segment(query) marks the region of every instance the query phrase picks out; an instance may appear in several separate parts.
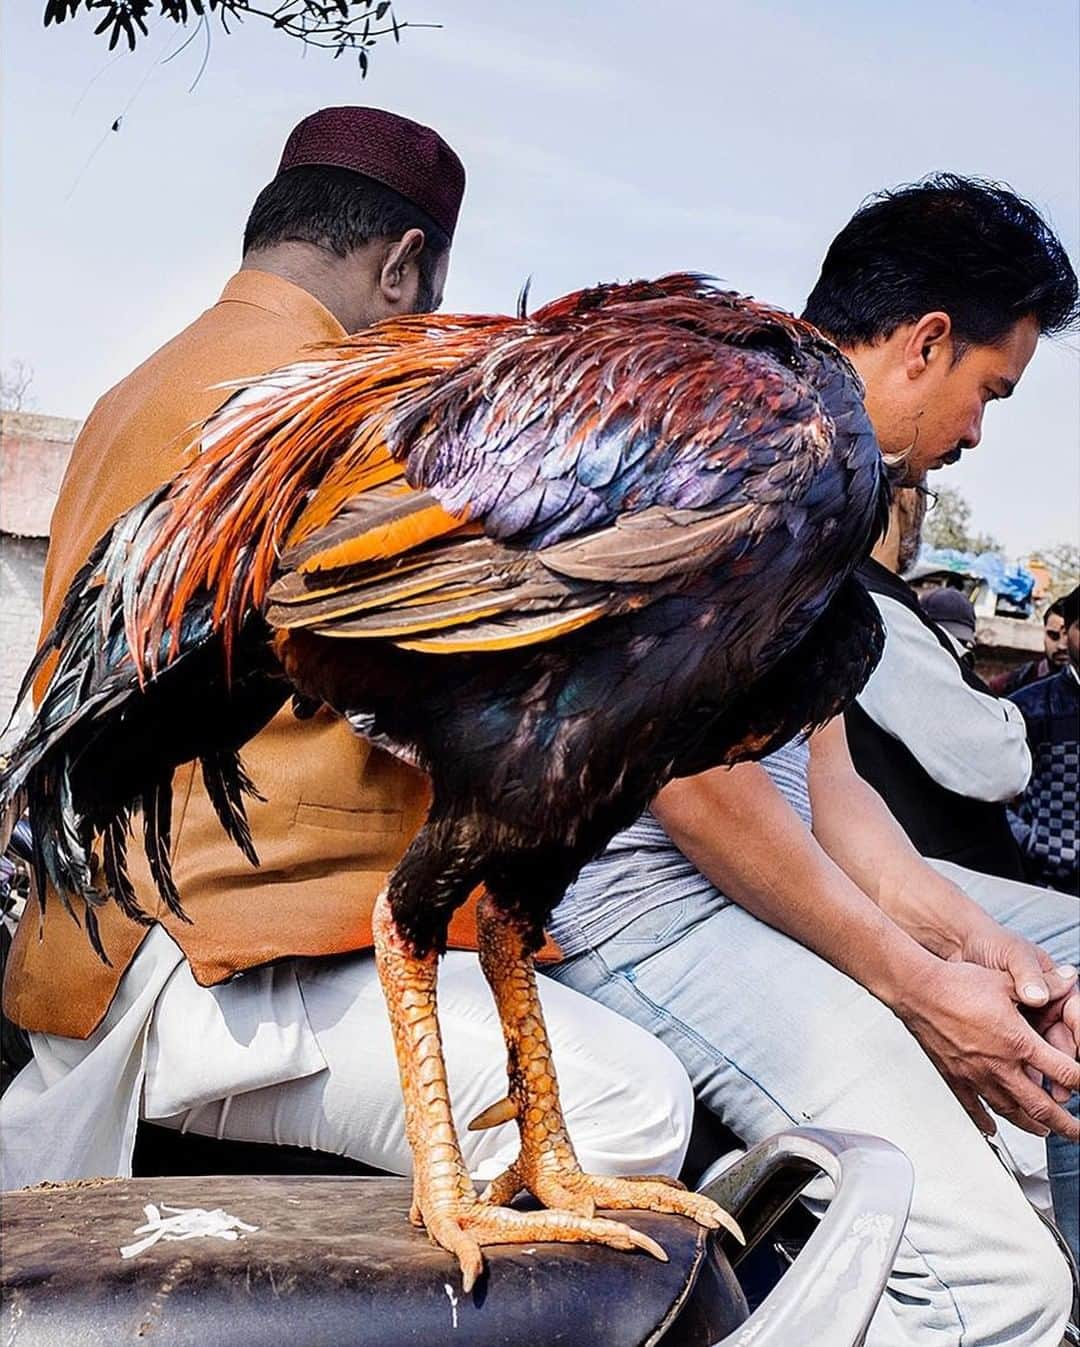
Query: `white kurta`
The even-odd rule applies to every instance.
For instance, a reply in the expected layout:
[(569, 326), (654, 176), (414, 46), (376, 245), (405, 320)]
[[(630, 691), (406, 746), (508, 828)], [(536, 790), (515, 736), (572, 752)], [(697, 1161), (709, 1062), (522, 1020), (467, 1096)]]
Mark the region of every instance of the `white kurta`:
[[(3, 1188), (100, 1175), (129, 1176), (138, 1116), (176, 1128), (242, 1141), (299, 1145), (354, 1158), (391, 1173), (411, 1170), (397, 1066), (388, 1016), (371, 953), (322, 959), (292, 959), (253, 970), (221, 986), (200, 988), (172, 938), (156, 926), (132, 962), (104, 1021), (86, 1041), (34, 1034), (34, 1058), (0, 1101)], [(678, 1173), (688, 1144), (693, 1102), (689, 1079), (673, 1053), (645, 1030), (549, 978), (540, 978), (540, 991), (559, 1075), (567, 1122), (583, 1165), (595, 1173)], [(470, 1172), (480, 1181), (492, 1178), (516, 1158), (518, 1141), (514, 1126), (465, 1132), (469, 1120), (506, 1093), (506, 1052), (494, 1003), (474, 954), (452, 950), (440, 964), (439, 1007), (454, 1112)]]
[[(240, 1140), (304, 1145), (347, 1155), (392, 1172), (407, 1172), (410, 1164), (392, 1036), (372, 957), (290, 960), (254, 969), (212, 989), (198, 986), (178, 945), (155, 925), (125, 973), (106, 1018), (86, 1041), (33, 1034), (34, 1059), (0, 1099), (0, 1184), (5, 1190), (48, 1180), (130, 1175), (138, 1117)], [(564, 1110), (584, 1167), (599, 1173), (679, 1173), (689, 1140), (694, 1095), (676, 1055), (638, 1026), (550, 979), (542, 979), (541, 997), (562, 1088)], [(506, 1093), (505, 1046), (493, 1003), (475, 955), (451, 952), (441, 963), (438, 1006), (458, 1127)], [(461, 1135), (467, 1163), (477, 1179), (491, 1179), (516, 1158), (516, 1130), (506, 1127)], [(227, 405), (231, 411), (305, 380), (302, 365), (289, 375), (239, 391)], [(211, 420), (202, 441), (209, 446), (217, 433)], [(367, 718), (357, 716), (353, 726), (362, 734)]]
[[(268, 966), (212, 989), (198, 987), (179, 947), (161, 927), (153, 927), (123, 978), (105, 1019), (86, 1040), (33, 1033), (34, 1058), (0, 1100), (0, 1176), (4, 1190), (36, 1183), (104, 1175), (129, 1176), (139, 1111), (149, 1118), (164, 1117), (227, 1095), (297, 1079), (325, 1069), (326, 1064), (308, 1020), (293, 963)], [(155, 1005), (167, 994), (170, 1014), (155, 1016)]]

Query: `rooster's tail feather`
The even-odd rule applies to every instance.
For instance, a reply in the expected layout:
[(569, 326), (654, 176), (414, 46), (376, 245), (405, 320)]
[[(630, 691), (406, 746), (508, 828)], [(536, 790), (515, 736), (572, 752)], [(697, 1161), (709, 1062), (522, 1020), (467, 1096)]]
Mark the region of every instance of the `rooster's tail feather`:
[(146, 542), (139, 524), (153, 525), (153, 499), (123, 518), (101, 542), (71, 588), (59, 616), (24, 680), (22, 699), (52, 662), (35, 714), (21, 733), (10, 732), (0, 760), (0, 816), (8, 830), (27, 809), (33, 834), (36, 887), (40, 902), (52, 888), (104, 959), (96, 912), (110, 898), (133, 920), (146, 924), (154, 919), (128, 870), (128, 850), (136, 812), (142, 815), (141, 835), (153, 883), (164, 909), (186, 921), (172, 870), (172, 777), (178, 766), (199, 759), (208, 795), (225, 831), (253, 864), (258, 864), (243, 801), (257, 793), (239, 762), (238, 751), (281, 708), (289, 691), (267, 646), (264, 627), (254, 618), (240, 635), (241, 672), (230, 682), (207, 598), (192, 605), (184, 620), (175, 654), (150, 677), (135, 668), (125, 628), (125, 557)]

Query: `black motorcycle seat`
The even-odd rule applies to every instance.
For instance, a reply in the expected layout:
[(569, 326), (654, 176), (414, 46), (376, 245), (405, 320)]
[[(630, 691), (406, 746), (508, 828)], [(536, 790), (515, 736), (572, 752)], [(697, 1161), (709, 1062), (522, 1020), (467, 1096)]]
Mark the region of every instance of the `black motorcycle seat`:
[[(468, 1347), (643, 1346), (657, 1341), (685, 1304), (704, 1264), (704, 1281), (716, 1280), (716, 1256), (704, 1231), (683, 1218), (636, 1212), (619, 1215), (663, 1245), (670, 1261), (593, 1246), (555, 1244), (495, 1247), (485, 1250), (488, 1271), (470, 1295), (463, 1295), (458, 1265), (407, 1221), (412, 1186), (406, 1179), (272, 1175), (90, 1180), (5, 1193), (3, 1265), (5, 1316), (11, 1347), (119, 1347), (127, 1343), (195, 1347), (389, 1347), (467, 1343)], [(148, 1206), (219, 1209), (257, 1229), (230, 1240), (209, 1236), (156, 1243), (125, 1260), (119, 1250), (136, 1242)], [(733, 1324), (746, 1312), (732, 1278), (729, 1304), (720, 1317)]]

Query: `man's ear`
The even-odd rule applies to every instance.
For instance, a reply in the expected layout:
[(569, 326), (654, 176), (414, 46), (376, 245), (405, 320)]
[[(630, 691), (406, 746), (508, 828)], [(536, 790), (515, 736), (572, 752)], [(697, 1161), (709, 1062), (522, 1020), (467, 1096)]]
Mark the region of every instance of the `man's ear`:
[(942, 311), (935, 311), (924, 315), (911, 326), (905, 339), (902, 353), (906, 373), (909, 379), (919, 378), (932, 364), (944, 361), (946, 366), (951, 363), (953, 351), (952, 327), (949, 315)]
[(383, 258), (379, 276), (379, 287), (388, 305), (395, 307), (402, 303), (406, 284), (412, 268), (416, 267), (425, 243), (424, 231), (418, 228), (411, 228), (397, 241), (390, 245)]

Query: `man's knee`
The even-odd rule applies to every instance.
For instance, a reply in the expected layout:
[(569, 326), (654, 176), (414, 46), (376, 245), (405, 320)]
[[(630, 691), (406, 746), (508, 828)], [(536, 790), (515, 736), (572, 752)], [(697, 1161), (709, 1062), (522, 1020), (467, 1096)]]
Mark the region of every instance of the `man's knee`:
[(693, 1091), (685, 1069), (675, 1054), (649, 1031), (600, 1002), (547, 978), (541, 980), (541, 989), (568, 1128), (582, 1166), (599, 1174), (679, 1173), (688, 1146), (693, 1112)]
[(1072, 1276), (1065, 1258), (1052, 1232), (1026, 1203), (1008, 1228), (981, 1231), (973, 1227), (970, 1232), (971, 1241), (985, 1240), (993, 1262), (984, 1267), (989, 1293), (980, 1312), (969, 1309), (965, 1317), (974, 1342), (985, 1340), (1006, 1343), (1011, 1347), (1059, 1347), (1073, 1302)]
[(656, 1171), (649, 1169), (644, 1172), (668, 1172), (675, 1176), (681, 1168), (689, 1143), (694, 1113), (694, 1092), (688, 1075), (681, 1061), (666, 1045), (645, 1030), (640, 1030), (648, 1046), (648, 1059), (637, 1087), (644, 1092), (641, 1126), (652, 1134), (667, 1136), (666, 1152), (657, 1156), (659, 1167)]
[(1017, 1342), (1044, 1341), (1036, 1332), (1034, 1326), (1050, 1341), (1057, 1342), (1071, 1311), (1074, 1293), (1072, 1275), (1065, 1257), (1051, 1231), (1040, 1221), (1030, 1238), (1017, 1242), (1017, 1285), (1025, 1288), (1028, 1301), (1023, 1317), (1018, 1316), (1018, 1322), (1033, 1324), (1031, 1338), (1019, 1337)]
[(584, 1168), (604, 1172), (634, 1174), (663, 1173), (676, 1177), (682, 1165), (689, 1142), (694, 1106), (693, 1092), (688, 1076), (675, 1054), (646, 1030), (628, 1021), (621, 1021), (619, 1050), (599, 1059), (587, 1102), (570, 1123)]

